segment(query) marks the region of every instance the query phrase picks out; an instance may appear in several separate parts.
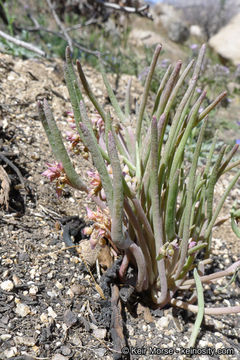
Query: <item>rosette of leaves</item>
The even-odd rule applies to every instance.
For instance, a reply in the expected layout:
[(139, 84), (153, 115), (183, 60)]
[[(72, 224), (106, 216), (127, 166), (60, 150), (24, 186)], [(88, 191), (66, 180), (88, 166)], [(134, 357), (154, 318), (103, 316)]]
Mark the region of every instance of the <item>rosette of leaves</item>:
[[(174, 67), (169, 67), (160, 83), (152, 110), (148, 111), (147, 103), (151, 82), (161, 49), (160, 44), (156, 48), (147, 76), (141, 100), (136, 109), (136, 127), (129, 126), (129, 120), (132, 116), (130, 100), (131, 90), (130, 82), (127, 89), (124, 109), (120, 106), (107, 78), (101, 59), (99, 59), (102, 76), (118, 123), (113, 124), (111, 116), (97, 100), (84, 74), (81, 64), (77, 61), (77, 75), (71, 60), (69, 47), (66, 51), (65, 77), (73, 110), (77, 130), (82, 142), (88, 150), (101, 182), (98, 190), (104, 190), (104, 198), (102, 192), (94, 192), (75, 170), (63, 142), (62, 137), (46, 100), (38, 104), (40, 117), (57, 162), (62, 164), (68, 184), (76, 189), (88, 193), (101, 210), (108, 210), (111, 223), (111, 241), (114, 247), (123, 258), (119, 274), (122, 279), (131, 262), (136, 269), (137, 276), (135, 287), (137, 292), (147, 291), (152, 295), (148, 298), (160, 307), (170, 304), (197, 312), (203, 306), (200, 285), (214, 281), (219, 277), (234, 274), (240, 266), (240, 259), (223, 271), (204, 276), (204, 267), (210, 260), (212, 230), (225, 201), (240, 175), (240, 169), (236, 172), (218, 203), (214, 202), (214, 189), (217, 182), (222, 175), (238, 166), (240, 162), (233, 162), (232, 159), (237, 150), (237, 144), (232, 149), (223, 144), (213, 166), (212, 163), (217, 137), (213, 139), (206, 163), (203, 167), (199, 168), (199, 158), (209, 113), (226, 96), (225, 91), (203, 110), (200, 110), (207, 91), (200, 93), (196, 89), (205, 53), (205, 45), (202, 46), (196, 61), (192, 61), (182, 70), (182, 64), (179, 60)], [(83, 96), (82, 88), (104, 123), (101, 134), (97, 134), (88, 115)], [(175, 298), (175, 293), (195, 288), (197, 282), (199, 307)], [(196, 130), (198, 135), (191, 159), (185, 159), (186, 144)], [(240, 305), (227, 308), (205, 308), (205, 313), (221, 314), (240, 311)], [(173, 107), (175, 100), (187, 80), (188, 86), (177, 107)]]

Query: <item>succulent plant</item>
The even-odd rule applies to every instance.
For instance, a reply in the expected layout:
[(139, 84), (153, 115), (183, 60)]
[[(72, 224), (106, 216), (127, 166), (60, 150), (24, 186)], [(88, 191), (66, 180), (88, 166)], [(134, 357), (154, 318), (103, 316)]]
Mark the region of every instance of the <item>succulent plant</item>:
[[(93, 246), (103, 237), (107, 237), (118, 254), (122, 254), (123, 258), (119, 273), (120, 279), (124, 277), (130, 263), (136, 268), (137, 276), (135, 287), (137, 292), (148, 291), (151, 295), (151, 300), (160, 307), (170, 304), (198, 312), (203, 308), (202, 284), (211, 282), (220, 277), (232, 274), (240, 267), (240, 259), (224, 271), (203, 276), (204, 265), (208, 263), (211, 250), (212, 230), (222, 207), (228, 195), (240, 176), (240, 170), (237, 171), (216, 206), (214, 200), (214, 189), (217, 182), (222, 175), (238, 166), (239, 162), (231, 162), (238, 148), (237, 144), (231, 149), (223, 145), (213, 166), (212, 162), (217, 136), (213, 139), (208, 158), (204, 167), (199, 168), (199, 158), (209, 113), (227, 94), (222, 92), (210, 105), (201, 110), (201, 105), (206, 95), (206, 89), (201, 92), (196, 88), (205, 52), (205, 44), (201, 48), (195, 64), (193, 60), (181, 72), (182, 62), (178, 61), (173, 68), (169, 67), (161, 81), (155, 98), (155, 102), (150, 113), (147, 104), (151, 82), (161, 49), (159, 44), (156, 48), (147, 76), (141, 100), (136, 109), (136, 126), (129, 126), (129, 121), (132, 117), (130, 100), (131, 84), (127, 87), (124, 111), (120, 106), (107, 78), (101, 59), (100, 64), (101, 73), (117, 120), (113, 122), (111, 114), (100, 105), (85, 76), (81, 64), (77, 61), (77, 76), (71, 60), (70, 49), (66, 49), (65, 77), (72, 106), (77, 135), (91, 159), (96, 171), (89, 174), (89, 183), (85, 182), (75, 171), (47, 101), (38, 104), (40, 117), (57, 162), (56, 170), (61, 178), (60, 187), (66, 183), (74, 188), (87, 193), (98, 206), (97, 212), (91, 212), (91, 219), (99, 218), (98, 224), (107, 224), (96, 227), (95, 238), (90, 240)], [(186, 303), (175, 297), (176, 293), (194, 288), (197, 284), (199, 306)], [(81, 89), (80, 82), (98, 115), (94, 122), (88, 115)], [(191, 161), (185, 158), (185, 149), (193, 131), (198, 135)], [(240, 311), (240, 306), (226, 308), (205, 308), (205, 313), (221, 314)], [(172, 110), (175, 99), (184, 83), (188, 79), (188, 87), (178, 106)], [(51, 165), (46, 175), (52, 180), (57, 177), (51, 173), (55, 168)]]

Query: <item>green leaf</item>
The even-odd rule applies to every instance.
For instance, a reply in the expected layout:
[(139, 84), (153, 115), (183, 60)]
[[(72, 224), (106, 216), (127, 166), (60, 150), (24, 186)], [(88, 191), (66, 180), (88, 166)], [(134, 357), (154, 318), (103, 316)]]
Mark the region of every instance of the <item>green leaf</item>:
[(194, 271), (194, 278), (196, 283), (196, 287), (198, 299), (198, 311), (197, 315), (193, 329), (189, 342), (188, 346), (189, 348), (193, 348), (194, 347), (199, 333), (203, 318), (204, 314), (204, 300), (203, 289), (199, 274), (198, 274), (198, 273), (195, 267)]

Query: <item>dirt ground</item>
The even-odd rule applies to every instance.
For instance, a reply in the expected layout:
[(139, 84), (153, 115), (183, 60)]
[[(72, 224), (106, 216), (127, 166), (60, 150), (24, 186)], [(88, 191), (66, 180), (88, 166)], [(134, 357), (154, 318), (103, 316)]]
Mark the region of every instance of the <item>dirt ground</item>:
[[(25, 60), (15, 59), (11, 56), (0, 54), (0, 164), (6, 172), (11, 184), (9, 206), (0, 208), (0, 255), (1, 259), (0, 284), (5, 283), (0, 289), (0, 359), (50, 359), (54, 360), (77, 359), (121, 358), (114, 349), (111, 330), (112, 316), (112, 305), (109, 298), (103, 300), (99, 294), (89, 272), (79, 256), (63, 249), (64, 245), (60, 223), (65, 216), (79, 216), (84, 218), (86, 214), (86, 206), (93, 206), (84, 194), (66, 190), (63, 197), (57, 198), (54, 186), (40, 174), (46, 169), (46, 163), (54, 161), (37, 114), (36, 101), (47, 97), (60, 127), (66, 130), (65, 112), (71, 109), (63, 76), (61, 60), (48, 61), (39, 59)], [(122, 359), (183, 359), (195, 318), (192, 314), (185, 311), (169, 308), (162, 310), (152, 310), (137, 301), (131, 304), (122, 304), (122, 319), (126, 342), (133, 354), (123, 354)], [(227, 316), (206, 316), (197, 345), (199, 352), (195, 359), (209, 359), (208, 355), (203, 355), (203, 350), (214, 349), (213, 359), (240, 359), (240, 314)], [(213, 241), (214, 247), (212, 259), (211, 271), (223, 270), (239, 258), (239, 240), (232, 232), (228, 221), (214, 231)], [(206, 287), (205, 296), (206, 306), (227, 306), (240, 304), (239, 274), (235, 282), (220, 293), (216, 289), (228, 283), (225, 279)], [(100, 75), (93, 69), (85, 67), (86, 74), (101, 104), (108, 101)], [(227, 217), (233, 201), (239, 199), (240, 187), (238, 182), (224, 208), (221, 217)], [(86, 162), (80, 162), (76, 156), (74, 160), (77, 171), (85, 173), (90, 164)], [(118, 96), (123, 98), (128, 78), (124, 76), (120, 84)], [(133, 83), (133, 94), (137, 99), (143, 90), (134, 78)], [(229, 182), (229, 178), (222, 179), (217, 189), (217, 196), (221, 193)], [(94, 265), (92, 269), (94, 278), (99, 282), (99, 276)], [(173, 354), (168, 356), (169, 349), (173, 349)], [(95, 262), (87, 258), (87, 263)], [(166, 353), (160, 355), (164, 348)]]

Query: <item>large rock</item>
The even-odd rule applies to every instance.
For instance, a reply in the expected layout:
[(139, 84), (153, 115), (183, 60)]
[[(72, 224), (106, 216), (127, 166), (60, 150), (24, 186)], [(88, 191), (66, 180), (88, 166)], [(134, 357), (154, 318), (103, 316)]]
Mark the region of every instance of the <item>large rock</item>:
[(222, 28), (217, 34), (210, 38), (209, 44), (219, 55), (225, 59), (230, 60), (236, 65), (240, 64), (240, 12), (231, 20), (229, 24)]
[(155, 24), (163, 26), (167, 33), (169, 39), (177, 43), (182, 43), (186, 41), (189, 37), (190, 33), (188, 27), (184, 21), (183, 22), (183, 17), (181, 11), (177, 9), (170, 5), (161, 3), (157, 3), (152, 9), (152, 13)]
[(168, 35), (169, 39), (177, 43), (182, 43), (189, 39), (190, 33), (188, 27), (185, 25), (180, 21), (175, 21), (170, 24), (168, 30)]

